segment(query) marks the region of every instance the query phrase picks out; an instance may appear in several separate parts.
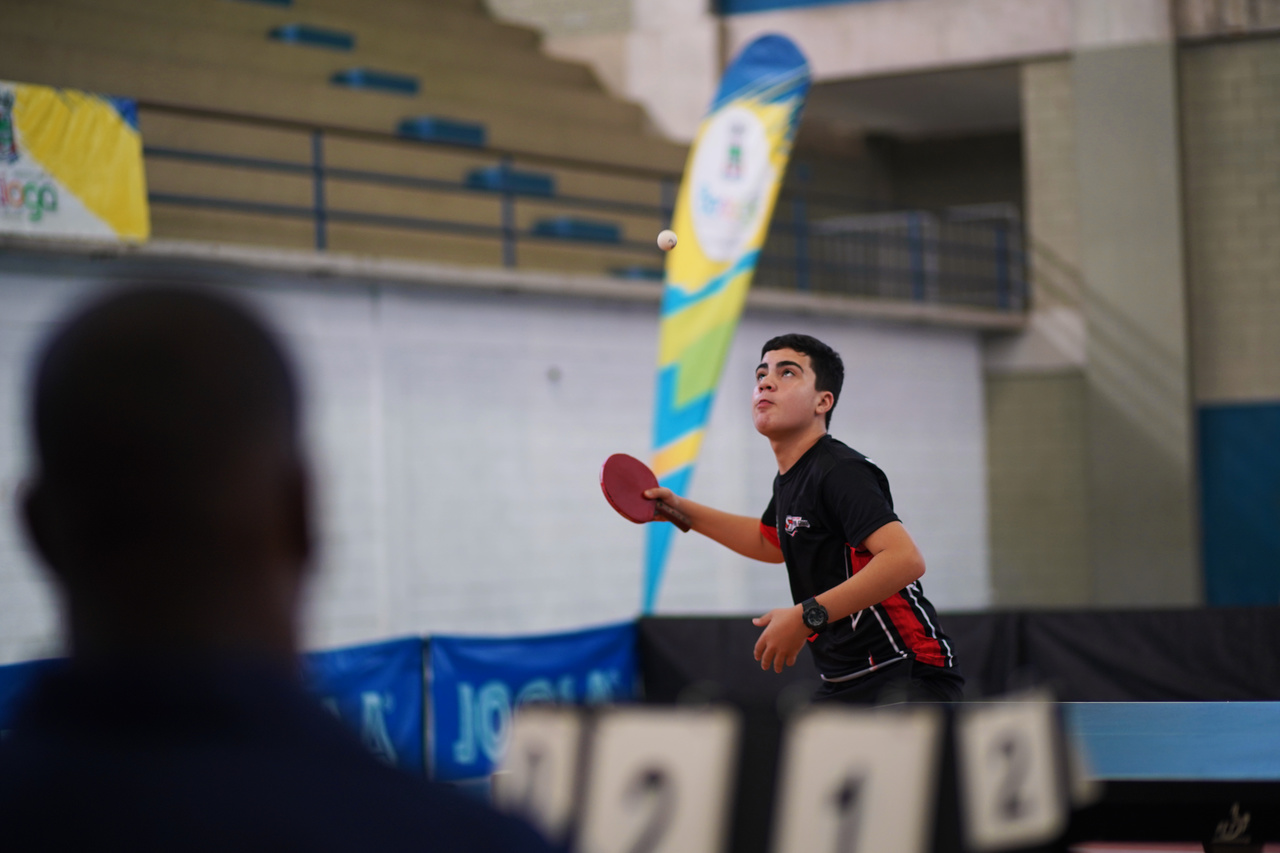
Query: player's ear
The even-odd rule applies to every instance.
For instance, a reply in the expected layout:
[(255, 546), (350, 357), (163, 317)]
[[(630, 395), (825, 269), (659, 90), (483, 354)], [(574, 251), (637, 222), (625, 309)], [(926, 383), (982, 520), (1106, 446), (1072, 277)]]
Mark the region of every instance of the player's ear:
[(835, 401), (833, 393), (829, 391), (822, 391), (820, 395), (816, 411), (819, 414), (824, 414), (831, 410), (834, 406)]

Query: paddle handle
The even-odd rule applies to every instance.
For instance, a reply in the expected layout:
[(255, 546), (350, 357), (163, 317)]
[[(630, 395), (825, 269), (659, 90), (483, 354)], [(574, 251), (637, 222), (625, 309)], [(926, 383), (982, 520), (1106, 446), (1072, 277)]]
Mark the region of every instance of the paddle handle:
[(692, 526), (690, 519), (683, 513), (660, 500), (655, 501), (655, 514), (669, 521), (683, 532), (688, 532)]

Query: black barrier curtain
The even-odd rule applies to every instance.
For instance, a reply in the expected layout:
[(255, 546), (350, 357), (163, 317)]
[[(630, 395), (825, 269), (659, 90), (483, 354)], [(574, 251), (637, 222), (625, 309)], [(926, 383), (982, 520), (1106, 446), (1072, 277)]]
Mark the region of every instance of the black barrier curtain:
[[(1280, 607), (1254, 607), (1183, 610), (1034, 611), (942, 614), (941, 621), (952, 640), (961, 671), (967, 676), (966, 699), (1006, 694), (1024, 687), (1049, 685), (1061, 701), (1245, 701), (1280, 700)], [(799, 693), (817, 688), (819, 681), (810, 656), (803, 652), (796, 666), (781, 674), (761, 671), (751, 652), (760, 631), (745, 617), (653, 617), (640, 620), (640, 654), (646, 701), (671, 702), (684, 698), (710, 698), (751, 705), (775, 701), (785, 691)]]
[(802, 653), (794, 666), (780, 674), (762, 671), (752, 652), (761, 630), (751, 624), (751, 617), (648, 617), (639, 621), (639, 653), (645, 701), (666, 703), (691, 700), (708, 699), (748, 706), (770, 704), (787, 688), (812, 692), (821, 684), (810, 654)]

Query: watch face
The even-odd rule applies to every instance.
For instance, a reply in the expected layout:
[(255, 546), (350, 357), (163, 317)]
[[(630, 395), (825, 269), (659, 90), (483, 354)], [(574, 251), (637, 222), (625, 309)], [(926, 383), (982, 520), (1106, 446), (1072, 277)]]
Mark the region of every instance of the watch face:
[(822, 612), (817, 608), (804, 611), (804, 620), (807, 626), (814, 628), (821, 627), (825, 620), (822, 617)]

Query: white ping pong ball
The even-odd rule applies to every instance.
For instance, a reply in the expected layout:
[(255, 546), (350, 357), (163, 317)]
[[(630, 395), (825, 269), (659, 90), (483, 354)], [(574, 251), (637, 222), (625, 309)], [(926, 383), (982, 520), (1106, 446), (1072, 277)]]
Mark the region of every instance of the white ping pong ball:
[(657, 246), (664, 251), (669, 251), (675, 247), (677, 243), (677, 236), (672, 230), (662, 230), (657, 237)]

